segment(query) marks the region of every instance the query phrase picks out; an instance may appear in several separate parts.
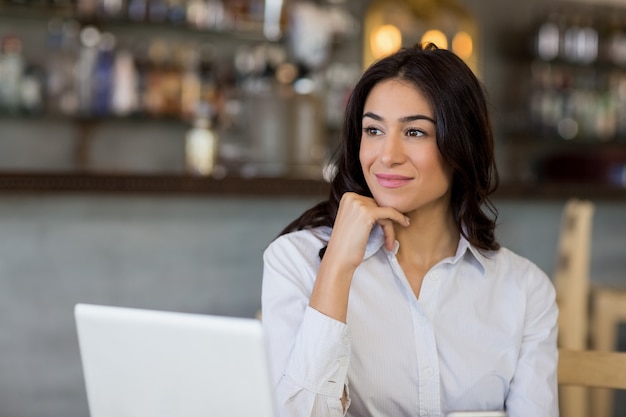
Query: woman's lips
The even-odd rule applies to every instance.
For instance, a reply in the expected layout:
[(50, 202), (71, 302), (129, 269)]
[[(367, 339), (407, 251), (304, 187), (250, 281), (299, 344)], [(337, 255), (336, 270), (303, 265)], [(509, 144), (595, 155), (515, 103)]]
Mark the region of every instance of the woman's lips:
[(412, 178), (399, 175), (381, 174), (376, 174), (376, 177), (380, 185), (386, 188), (397, 188), (401, 187), (405, 185), (412, 180)]

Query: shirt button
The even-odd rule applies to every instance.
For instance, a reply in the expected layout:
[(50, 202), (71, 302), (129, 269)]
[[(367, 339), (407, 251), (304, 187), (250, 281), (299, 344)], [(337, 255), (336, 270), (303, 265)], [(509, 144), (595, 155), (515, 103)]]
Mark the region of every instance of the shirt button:
[(428, 368), (424, 368), (423, 372), (426, 377), (432, 377), (434, 374), (434, 369), (429, 367)]

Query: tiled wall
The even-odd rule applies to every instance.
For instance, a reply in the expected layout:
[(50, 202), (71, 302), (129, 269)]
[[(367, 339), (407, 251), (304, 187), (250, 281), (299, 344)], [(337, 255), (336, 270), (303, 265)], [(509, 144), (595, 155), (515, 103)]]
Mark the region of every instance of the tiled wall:
[[(87, 411), (72, 311), (76, 301), (239, 316), (253, 316), (259, 307), (263, 249), (287, 222), (313, 203), (314, 199), (289, 198), (273, 200), (240, 198), (64, 195), (8, 195), (0, 199), (0, 417), (86, 417)], [(550, 274), (553, 268), (562, 202), (517, 202), (508, 200), (499, 202), (500, 216), (499, 236), (503, 244), (532, 259)], [(602, 282), (626, 282), (626, 203), (599, 203), (595, 215), (592, 270), (595, 280)]]

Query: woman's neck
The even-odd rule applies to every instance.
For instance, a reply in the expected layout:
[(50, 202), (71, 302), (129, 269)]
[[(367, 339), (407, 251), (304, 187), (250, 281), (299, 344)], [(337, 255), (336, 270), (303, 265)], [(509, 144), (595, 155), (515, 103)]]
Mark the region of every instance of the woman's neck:
[(408, 260), (412, 263), (417, 263), (424, 267), (430, 267), (443, 259), (455, 255), (460, 237), (460, 229), (450, 209), (444, 212), (440, 211), (436, 214), (428, 215), (421, 213), (414, 213), (410, 214), (411, 224), (407, 227), (396, 226), (396, 238), (399, 244), (398, 258)]

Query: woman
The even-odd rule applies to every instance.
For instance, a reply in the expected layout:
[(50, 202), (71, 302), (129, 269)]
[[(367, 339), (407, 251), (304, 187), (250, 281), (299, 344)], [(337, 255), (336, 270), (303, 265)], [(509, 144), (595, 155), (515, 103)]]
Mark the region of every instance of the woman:
[(558, 416), (556, 370), (557, 363), (555, 291), (549, 279), (535, 264), (499, 246), (494, 235), (496, 211), (488, 199), (497, 184), (492, 135), (485, 96), (479, 81), (464, 63), (450, 51), (416, 45), (374, 63), (357, 83), (347, 106), (342, 145), (329, 199), (310, 209), (288, 227), (265, 251), (262, 305), (263, 319), (274, 373), (280, 417), (327, 416), (442, 416), (454, 410), (506, 410), (509, 417)]

